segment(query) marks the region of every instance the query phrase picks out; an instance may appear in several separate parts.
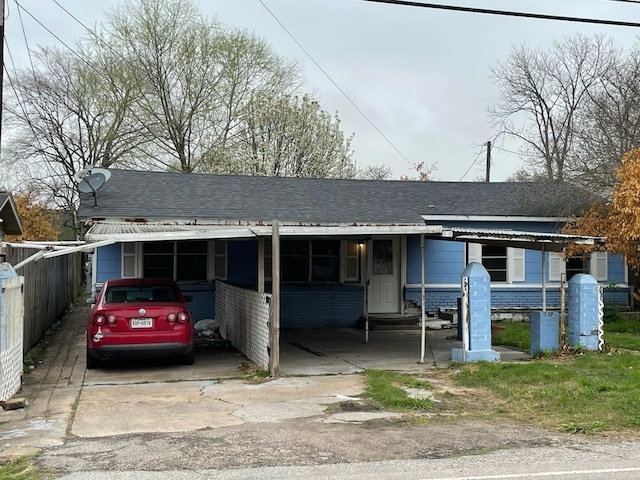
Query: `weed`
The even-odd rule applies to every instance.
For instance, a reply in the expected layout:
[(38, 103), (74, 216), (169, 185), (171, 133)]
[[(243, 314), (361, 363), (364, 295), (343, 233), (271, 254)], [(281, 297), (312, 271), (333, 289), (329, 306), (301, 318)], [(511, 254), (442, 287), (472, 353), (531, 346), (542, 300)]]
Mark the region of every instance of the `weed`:
[(593, 434), (597, 432), (601, 432), (604, 428), (604, 423), (597, 421), (592, 421), (594, 422), (578, 423), (573, 422), (561, 425), (561, 430), (569, 433), (576, 434)]
[(418, 388), (425, 389), (429, 387), (428, 382), (423, 381), (411, 376), (388, 371), (374, 370), (366, 370), (365, 377), (367, 387), (361, 396), (373, 400), (383, 407), (401, 411), (410, 410), (428, 410), (433, 409), (433, 402), (426, 398), (410, 398), (404, 388)]
[(51, 471), (38, 468), (34, 463), (34, 457), (28, 456), (17, 458), (1, 466), (0, 467), (0, 479), (25, 480), (44, 480), (51, 479), (55, 477)]

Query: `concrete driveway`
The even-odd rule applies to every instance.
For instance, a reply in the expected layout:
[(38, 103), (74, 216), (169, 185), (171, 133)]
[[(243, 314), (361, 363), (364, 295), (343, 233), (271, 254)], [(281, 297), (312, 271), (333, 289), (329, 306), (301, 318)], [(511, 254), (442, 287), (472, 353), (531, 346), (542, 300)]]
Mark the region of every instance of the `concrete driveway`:
[[(86, 438), (142, 432), (184, 432), (250, 423), (278, 422), (286, 419), (318, 416), (321, 421), (362, 422), (361, 412), (333, 419), (323, 414), (326, 406), (358, 395), (364, 388), (361, 376), (352, 374), (373, 368), (418, 371), (448, 366), (452, 347), (459, 345), (452, 330), (429, 332), (425, 352), (425, 363), (420, 363), (420, 330), (370, 332), (368, 344), (361, 330), (343, 330), (284, 332), (281, 337), (281, 379), (252, 384), (238, 378), (245, 375), (251, 363), (231, 347), (205, 344), (197, 348), (195, 366), (176, 365), (171, 362), (145, 361), (114, 364), (95, 370), (86, 370), (84, 333), (87, 307), (78, 305), (66, 315), (55, 334), (49, 338), (40, 362), (32, 372), (24, 377), (23, 388), (18, 395), (26, 400), (27, 408), (0, 411), (0, 458), (35, 453), (41, 449), (62, 445), (69, 434)], [(528, 358), (525, 354), (503, 350), (504, 359)], [(392, 416), (391, 412), (376, 412), (375, 416)]]

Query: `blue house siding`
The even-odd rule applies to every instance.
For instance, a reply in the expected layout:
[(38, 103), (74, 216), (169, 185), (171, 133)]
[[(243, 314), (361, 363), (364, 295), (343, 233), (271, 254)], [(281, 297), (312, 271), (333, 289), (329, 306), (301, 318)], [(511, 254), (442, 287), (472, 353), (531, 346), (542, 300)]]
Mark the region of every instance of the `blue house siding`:
[(232, 284), (247, 286), (257, 286), (257, 275), (258, 249), (256, 240), (245, 240), (231, 241), (227, 241), (227, 281)]
[(625, 276), (626, 266), (624, 262), (624, 257), (621, 255), (608, 255), (608, 276), (609, 278), (608, 283), (612, 284), (625, 283)]
[(362, 286), (340, 285), (289, 285), (283, 284), (281, 288), (281, 328), (288, 329), (337, 328), (355, 327), (363, 314), (364, 302), (364, 290)]
[(204, 282), (202, 283), (183, 283), (179, 284), (180, 289), (184, 295), (189, 295), (193, 297), (193, 301), (187, 305), (195, 322), (206, 319), (211, 319), (215, 318), (215, 284), (212, 282)]
[[(465, 267), (465, 259), (464, 255), (465, 247), (464, 243), (458, 242), (439, 240), (425, 240), (425, 283), (432, 284), (454, 284), (460, 282), (460, 276)], [(420, 239), (416, 236), (411, 236), (407, 238), (407, 283), (412, 284), (417, 284), (421, 283), (421, 274), (420, 261), (421, 257), (420, 248)]]
[(122, 276), (121, 271), (122, 259), (121, 248), (122, 248), (120, 243), (116, 243), (108, 246), (100, 247), (97, 251), (97, 271), (96, 282), (101, 284), (108, 280), (120, 278)]

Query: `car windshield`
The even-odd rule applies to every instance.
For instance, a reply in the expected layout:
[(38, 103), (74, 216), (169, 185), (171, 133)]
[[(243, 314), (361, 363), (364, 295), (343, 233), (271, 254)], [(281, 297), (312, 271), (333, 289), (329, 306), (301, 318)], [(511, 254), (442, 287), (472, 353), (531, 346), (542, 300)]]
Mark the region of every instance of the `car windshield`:
[(177, 298), (175, 290), (170, 286), (164, 286), (145, 285), (141, 286), (114, 286), (108, 288), (105, 297), (105, 303), (111, 303), (140, 302), (176, 302)]

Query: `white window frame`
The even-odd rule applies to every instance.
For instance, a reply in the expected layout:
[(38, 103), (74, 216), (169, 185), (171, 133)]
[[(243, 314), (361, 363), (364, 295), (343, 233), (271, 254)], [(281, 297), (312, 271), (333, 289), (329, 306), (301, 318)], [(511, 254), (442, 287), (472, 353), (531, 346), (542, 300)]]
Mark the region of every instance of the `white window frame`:
[[(139, 242), (122, 242), (121, 245), (121, 274), (122, 278), (137, 278), (140, 276), (141, 268), (141, 260)], [(128, 259), (132, 259), (133, 263), (133, 276), (129, 276), (125, 275), (126, 270), (125, 266)], [(125, 251), (127, 246), (133, 246), (133, 253)]]
[[(608, 256), (607, 252), (592, 252), (589, 256), (589, 272), (597, 281), (602, 282), (608, 281)], [(566, 261), (562, 253), (556, 252), (549, 252), (548, 256), (549, 272), (549, 281), (561, 281), (561, 275), (566, 276)]]
[[(207, 281), (223, 280), (227, 280), (228, 276), (228, 241), (226, 240), (215, 239), (215, 240), (208, 240), (207, 257)], [(223, 258), (224, 264), (223, 271), (217, 271), (216, 266), (216, 260), (222, 258)]]
[[(511, 247), (506, 247), (507, 262), (506, 269), (506, 282), (495, 282), (499, 284), (508, 284), (516, 282), (524, 282), (526, 273), (525, 269), (526, 261), (526, 249)], [(467, 243), (467, 255), (468, 263), (478, 262), (482, 264), (483, 257), (482, 252), (483, 245), (478, 243)]]
[[(363, 249), (360, 248), (360, 242), (356, 240), (340, 240), (340, 245), (339, 252), (340, 257), (339, 262), (339, 284), (358, 282), (361, 277), (362, 262), (361, 255)], [(357, 263), (357, 269), (356, 276), (352, 277), (347, 277), (347, 270), (346, 266), (347, 262), (347, 257), (356, 259)], [(267, 276), (266, 272), (270, 270), (266, 268), (266, 264), (271, 265), (272, 259), (272, 255), (266, 253), (267, 248), (265, 248), (264, 261), (265, 281), (271, 281), (273, 277)], [(358, 244), (356, 255), (347, 256), (347, 242), (349, 242), (352, 241)], [(321, 284), (325, 282), (311, 282), (311, 264), (312, 260), (310, 257), (310, 265), (307, 282), (293, 282), (296, 283), (309, 283)], [(312, 247), (313, 243), (311, 243), (309, 254), (312, 258)], [(310, 242), (317, 241), (310, 238)], [(269, 240), (268, 238), (265, 242), (265, 246)]]

